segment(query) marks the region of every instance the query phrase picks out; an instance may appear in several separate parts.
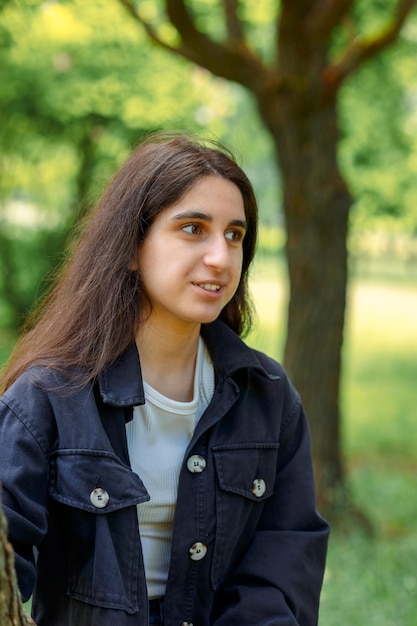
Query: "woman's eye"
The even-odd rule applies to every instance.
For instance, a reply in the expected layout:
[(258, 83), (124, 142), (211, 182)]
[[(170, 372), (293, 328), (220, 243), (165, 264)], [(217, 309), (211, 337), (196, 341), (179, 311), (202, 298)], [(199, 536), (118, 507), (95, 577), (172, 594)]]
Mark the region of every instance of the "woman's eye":
[(199, 224), (191, 223), (193, 224), (187, 224), (186, 226), (182, 227), (182, 230), (188, 234), (197, 235), (201, 233), (201, 228)]
[(226, 239), (227, 239), (234, 242), (238, 242), (242, 241), (244, 237), (244, 233), (242, 231), (238, 230), (231, 230), (233, 231), (228, 231), (225, 235)]

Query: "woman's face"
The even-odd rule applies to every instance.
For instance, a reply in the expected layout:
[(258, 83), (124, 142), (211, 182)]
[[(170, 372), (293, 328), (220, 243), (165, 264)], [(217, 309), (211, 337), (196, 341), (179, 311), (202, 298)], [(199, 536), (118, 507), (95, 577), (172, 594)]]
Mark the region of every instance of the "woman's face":
[(138, 267), (152, 307), (150, 319), (166, 328), (194, 327), (215, 320), (234, 294), (240, 281), (243, 255), (243, 241), (246, 230), (246, 223), (243, 198), (236, 184), (215, 175), (202, 178), (177, 203), (160, 212), (149, 230), (140, 249)]

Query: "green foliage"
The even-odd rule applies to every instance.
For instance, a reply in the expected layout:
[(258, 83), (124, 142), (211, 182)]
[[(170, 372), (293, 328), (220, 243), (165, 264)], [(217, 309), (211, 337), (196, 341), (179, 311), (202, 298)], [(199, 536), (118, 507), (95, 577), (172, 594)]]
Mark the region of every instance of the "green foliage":
[[(416, 167), (413, 136), (407, 129), (411, 124), (404, 88), (399, 82), (398, 76), (399, 62), (394, 66), (383, 61), (367, 66), (345, 87), (341, 101), (341, 118), (343, 127), (349, 130), (344, 136), (340, 146), (341, 163), (348, 179), (355, 199), (352, 222), (356, 228), (369, 229), (377, 224), (379, 228), (385, 224), (390, 228), (414, 231), (417, 227), (417, 212), (416, 208), (417, 190)], [(378, 101), (378, 108), (373, 105), (376, 97)], [(386, 215), (390, 220), (380, 218)], [(356, 97), (359, 91), (362, 98)]]
[[(8, 152), (10, 173), (19, 179), (22, 165), (21, 156), (29, 159), (31, 178), (31, 193), (33, 201), (54, 206), (46, 179), (33, 174), (36, 165), (44, 158), (52, 169), (49, 150), (55, 145), (68, 147), (74, 160), (72, 167), (54, 171), (53, 176), (61, 179), (61, 187), (67, 187), (66, 206), (74, 194), (74, 180), (83, 143), (89, 138), (95, 156), (94, 163), (99, 169), (94, 174), (100, 179), (112, 172), (141, 133), (169, 125), (175, 127), (185, 126), (193, 116), (203, 97), (210, 97), (210, 82), (196, 79), (193, 85), (189, 66), (179, 59), (169, 58), (160, 50), (153, 48), (118, 4), (97, 0), (87, 3), (76, 0), (70, 3), (45, 3), (29, 9), (28, 5), (11, 6), (3, 13), (3, 22), (13, 40), (2, 69), (2, 89), (0, 99), (0, 114), (7, 123), (2, 129), (1, 140)], [(9, 177), (9, 191), (16, 188), (17, 180)]]
[(372, 36), (378, 31), (385, 28), (387, 23), (392, 19), (398, 4), (396, 0), (357, 0), (353, 5), (351, 11), (352, 19), (354, 19), (363, 37)]
[(228, 126), (228, 119), (237, 114), (235, 100), (225, 83), (213, 80), (208, 74), (154, 47), (118, 3), (101, 0), (45, 3), (28, 1), (4, 6), (1, 16), (0, 133), (0, 227), (3, 246), (0, 250), (0, 307), (3, 325), (18, 326), (36, 295), (42, 292), (41, 282), (53, 269), (63, 249), (66, 234), (78, 217), (99, 193), (114, 171), (143, 133), (162, 128), (185, 128), (203, 133), (221, 135)]
[[(417, 18), (415, 13), (410, 19), (396, 45), (390, 48), (360, 69), (343, 87), (339, 105), (342, 137), (339, 147), (340, 161), (355, 200), (351, 218), (353, 227), (363, 230), (377, 229), (417, 232), (417, 175), (416, 144), (417, 117), (415, 111), (415, 94), (417, 86), (416, 46)], [(365, 37), (383, 28), (392, 12), (393, 2), (374, 2), (368, 3), (356, 2), (355, 17)]]

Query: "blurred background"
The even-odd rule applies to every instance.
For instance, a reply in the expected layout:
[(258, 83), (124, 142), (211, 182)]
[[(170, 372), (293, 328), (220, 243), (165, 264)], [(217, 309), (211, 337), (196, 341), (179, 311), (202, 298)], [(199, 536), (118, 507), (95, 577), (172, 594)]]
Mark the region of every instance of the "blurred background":
[[(285, 184), (273, 135), (260, 114), (256, 94), (221, 70), (218, 75), (173, 50), (182, 40), (164, 10), (165, 2), (110, 0), (68, 1), (0, 0), (0, 364), (4, 363), (30, 310), (45, 292), (57, 267), (64, 261), (76, 222), (94, 203), (107, 181), (144, 134), (159, 129), (186, 129), (206, 137), (215, 137), (230, 146), (255, 186), (260, 208), (260, 245), (250, 281), (259, 319), (247, 342), (282, 361), (285, 350), (290, 283), (286, 253), (287, 231), (283, 191)], [(365, 0), (338, 3), (351, 10), (338, 22), (328, 46), (329, 65), (342, 71), (351, 57), (342, 57), (344, 46), (357, 45), (357, 28), (365, 43), (397, 21), (397, 33), (370, 60), (355, 67), (337, 88), (336, 110), (339, 129), (336, 147), (338, 166), (351, 195), (347, 237), (348, 271), (339, 396), (339, 430), (344, 485), (349, 493), (350, 509), (335, 517), (321, 606), (320, 625), (413, 626), (417, 623), (417, 503), (415, 482), (417, 463), (417, 12), (403, 9), (414, 2)], [(287, 4), (276, 0), (247, 1), (240, 3), (214, 0), (189, 0), (190, 12), (198, 28), (220, 43), (230, 37), (234, 27), (244, 27), (253, 49), (264, 64), (272, 63), (268, 47), (275, 41), (277, 20)]]

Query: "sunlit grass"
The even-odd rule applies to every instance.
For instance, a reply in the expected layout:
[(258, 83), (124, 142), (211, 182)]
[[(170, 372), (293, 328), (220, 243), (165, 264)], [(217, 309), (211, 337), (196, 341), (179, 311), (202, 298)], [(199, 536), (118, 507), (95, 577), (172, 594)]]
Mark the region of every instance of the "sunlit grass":
[(417, 289), (417, 282), (408, 284), (355, 284), (351, 285), (347, 321), (347, 331), (345, 351), (345, 371), (343, 396), (346, 415), (345, 428), (347, 454), (388, 453), (392, 456), (417, 460)]

